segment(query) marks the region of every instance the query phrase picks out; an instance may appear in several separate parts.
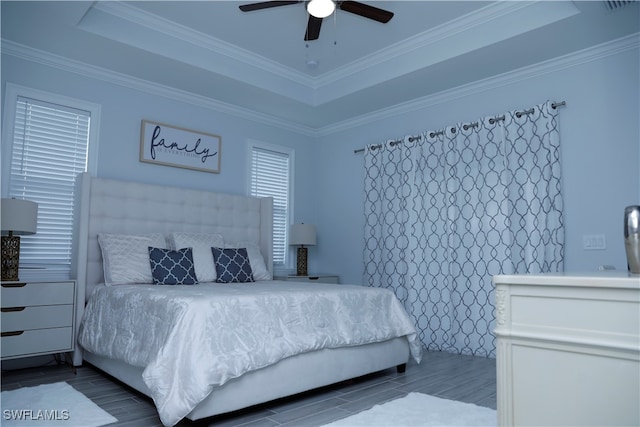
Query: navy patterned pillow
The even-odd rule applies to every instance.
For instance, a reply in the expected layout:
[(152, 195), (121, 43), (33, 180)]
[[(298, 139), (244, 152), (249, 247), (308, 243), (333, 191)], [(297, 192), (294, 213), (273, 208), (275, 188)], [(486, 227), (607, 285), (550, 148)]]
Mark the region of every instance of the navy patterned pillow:
[(221, 283), (241, 283), (254, 282), (251, 266), (249, 260), (248, 253), (246, 248), (221, 248), (211, 247), (212, 252), (216, 269), (217, 277), (216, 282)]
[(192, 285), (198, 283), (195, 272), (192, 250), (192, 248), (185, 248), (178, 250), (174, 250), (149, 247), (149, 256), (153, 282), (154, 284), (167, 285)]

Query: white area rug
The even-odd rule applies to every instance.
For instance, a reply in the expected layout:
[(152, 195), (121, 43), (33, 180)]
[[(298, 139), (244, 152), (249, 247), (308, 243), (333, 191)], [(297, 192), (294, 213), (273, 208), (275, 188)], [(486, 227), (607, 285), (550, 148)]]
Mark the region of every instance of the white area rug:
[(52, 427), (56, 426), (73, 427), (96, 427), (116, 422), (118, 420), (106, 412), (88, 398), (65, 382), (47, 384), (34, 387), (25, 387), (15, 390), (1, 392), (2, 417), (0, 421), (1, 426), (31, 426)]
[(403, 427), (414, 426), (493, 426), (497, 426), (497, 414), (495, 410), (467, 403), (444, 399), (420, 393), (411, 393), (404, 397), (390, 401), (367, 410), (326, 425), (333, 427), (378, 426)]

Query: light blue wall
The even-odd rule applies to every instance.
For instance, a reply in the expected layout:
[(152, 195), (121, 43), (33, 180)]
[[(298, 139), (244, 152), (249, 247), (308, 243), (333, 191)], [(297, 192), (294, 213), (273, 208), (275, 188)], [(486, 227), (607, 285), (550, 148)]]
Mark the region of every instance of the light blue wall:
[[(102, 105), (98, 162), (98, 176), (128, 180), (235, 193), (247, 193), (248, 140), (251, 139), (294, 148), (301, 164), (296, 170), (297, 186), (301, 205), (308, 203), (304, 196), (310, 181), (304, 159), (309, 157), (312, 138), (282, 129), (253, 122), (198, 105), (187, 103), (72, 73), (3, 55), (2, 60), (2, 88), (8, 82), (85, 100)], [(142, 118), (219, 135), (222, 139), (221, 160), (221, 173), (215, 174), (139, 162), (140, 125)]]
[[(318, 171), (316, 198), (319, 215), (318, 262), (324, 270), (341, 274), (343, 282), (362, 283), (363, 259), (363, 155), (352, 152), (366, 145), (442, 127), (459, 122), (470, 122), (480, 117), (528, 107), (549, 99), (568, 103), (559, 110), (566, 226), (565, 271), (596, 271), (600, 265), (609, 264), (626, 271), (626, 260), (622, 235), (624, 206), (640, 203), (640, 179), (639, 84), (640, 80), (638, 46), (633, 49), (618, 53), (585, 55), (587, 62), (571, 58), (520, 74), (519, 80), (509, 84), (496, 84), (499, 79), (476, 84), (468, 90), (469, 94), (396, 117), (382, 120), (321, 138), (314, 147), (315, 155), (323, 166)], [(605, 234), (607, 250), (582, 250), (584, 234)]]
[[(527, 107), (549, 99), (568, 102), (560, 111), (561, 136), (566, 217), (566, 270), (593, 271), (603, 264), (613, 265), (618, 269), (627, 269), (622, 239), (622, 214), (625, 206), (640, 203), (640, 178), (638, 166), (640, 158), (639, 59), (636, 49), (589, 56), (587, 61), (576, 60), (568, 64), (535, 68), (507, 84), (501, 79), (474, 84), (467, 91), (459, 90), (443, 97), (446, 101), (357, 127), (315, 138), (219, 112), (201, 105), (194, 105), (8, 56), (2, 55), (2, 89), (9, 82), (86, 100), (102, 105), (98, 170), (98, 175), (104, 177), (245, 194), (247, 184), (247, 142), (252, 139), (295, 148), (294, 221), (316, 223), (318, 230), (318, 245), (309, 250), (310, 271), (340, 274), (343, 283), (361, 283), (363, 240), (363, 156), (352, 151), (366, 145), (442, 127), (451, 123), (472, 121), (479, 117)], [(221, 174), (212, 174), (138, 162), (140, 123), (143, 118), (222, 135)], [(607, 249), (603, 251), (582, 250), (582, 236), (586, 234), (605, 234)]]
[[(294, 210), (294, 221), (315, 222), (311, 149), (313, 138), (280, 128), (259, 123), (216, 111), (203, 105), (196, 105), (142, 91), (46, 66), (7, 55), (2, 55), (1, 74), (4, 107), (4, 90), (6, 82), (89, 101), (101, 105), (101, 117), (97, 175), (101, 177), (184, 187), (239, 194), (247, 194), (248, 178), (248, 141), (253, 140), (294, 148), (295, 163)], [(221, 169), (220, 174), (214, 174), (139, 162), (140, 127), (142, 118), (222, 136)]]

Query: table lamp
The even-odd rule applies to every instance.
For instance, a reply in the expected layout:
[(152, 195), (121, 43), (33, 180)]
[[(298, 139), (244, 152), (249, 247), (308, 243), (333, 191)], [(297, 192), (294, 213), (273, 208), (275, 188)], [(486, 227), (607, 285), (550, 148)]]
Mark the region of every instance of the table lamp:
[(20, 235), (28, 235), (36, 233), (37, 225), (37, 217), (38, 205), (34, 202), (21, 199), (9, 198), (2, 198), (0, 202), (1, 242), (1, 281), (18, 281), (20, 242)]
[(315, 225), (300, 223), (302, 224), (292, 224), (290, 229), (289, 240), (289, 245), (301, 245), (297, 250), (297, 276), (308, 276), (307, 263), (307, 248), (304, 246), (316, 245), (316, 230)]

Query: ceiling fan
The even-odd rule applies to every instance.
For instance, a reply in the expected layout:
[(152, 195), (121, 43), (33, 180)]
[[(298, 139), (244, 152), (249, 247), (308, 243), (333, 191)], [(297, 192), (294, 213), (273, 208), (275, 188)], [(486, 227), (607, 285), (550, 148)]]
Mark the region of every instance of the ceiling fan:
[[(305, 41), (316, 40), (319, 36), (323, 18), (330, 15), (334, 11), (336, 7), (341, 10), (383, 23), (387, 23), (394, 15), (393, 13), (382, 9), (355, 1), (312, 0), (308, 1), (266, 1), (242, 5), (239, 6), (241, 11), (246, 12), (301, 3), (306, 3), (309, 14), (309, 18), (304, 39)], [(312, 7), (322, 4), (329, 7), (326, 12), (317, 12)]]

